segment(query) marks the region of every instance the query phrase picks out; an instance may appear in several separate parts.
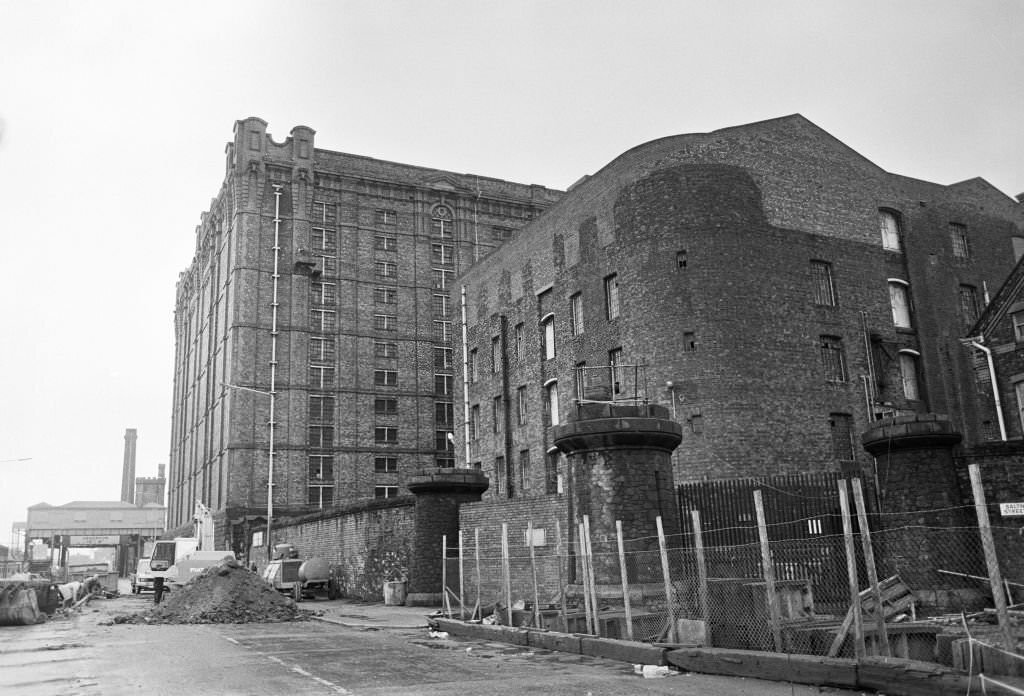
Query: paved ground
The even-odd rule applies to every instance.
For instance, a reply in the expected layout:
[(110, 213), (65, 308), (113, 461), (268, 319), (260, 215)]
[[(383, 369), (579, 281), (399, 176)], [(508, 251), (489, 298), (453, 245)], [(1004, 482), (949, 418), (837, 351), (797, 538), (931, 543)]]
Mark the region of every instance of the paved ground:
[[(276, 624), (214, 625), (154, 625), (111, 624), (112, 615), (144, 610), (152, 597), (127, 595), (114, 600), (95, 600), (83, 613), (31, 627), (0, 627), (0, 693), (57, 696), (196, 694), (245, 694), (257, 696), (312, 694), (346, 694), (364, 696), (450, 696), (466, 695), (509, 696), (523, 694), (602, 696), (630, 694), (809, 696), (823, 690), (779, 683), (688, 674), (649, 680), (634, 674), (632, 665), (601, 659), (485, 642), (432, 637), (426, 626), (427, 609), (320, 600), (303, 603), (305, 608), (323, 611), (322, 620)], [(825, 689), (834, 694), (851, 693)]]

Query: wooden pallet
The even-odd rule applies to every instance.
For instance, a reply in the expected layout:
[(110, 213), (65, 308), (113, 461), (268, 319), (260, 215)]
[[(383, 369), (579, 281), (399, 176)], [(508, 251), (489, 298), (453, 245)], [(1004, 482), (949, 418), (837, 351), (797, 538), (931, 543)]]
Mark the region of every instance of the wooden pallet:
[[(909, 610), (913, 613), (916, 599), (911, 591), (903, 582), (897, 574), (881, 581), (879, 585), (882, 600), (883, 616), (887, 619)], [(854, 620), (854, 607), (851, 606), (838, 630), (835, 638), (828, 653), (829, 658), (837, 656), (849, 632)], [(862, 614), (873, 615), (876, 607), (875, 601), (874, 588), (868, 588), (859, 593), (861, 610)]]

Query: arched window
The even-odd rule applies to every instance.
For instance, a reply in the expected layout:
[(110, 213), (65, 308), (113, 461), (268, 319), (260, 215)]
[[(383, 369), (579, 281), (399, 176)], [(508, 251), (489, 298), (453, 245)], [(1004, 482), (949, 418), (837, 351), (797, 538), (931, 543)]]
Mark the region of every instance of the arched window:
[(544, 360), (549, 360), (555, 358), (554, 313), (549, 313), (542, 318), (541, 322)]
[(916, 401), (921, 400), (918, 379), (918, 372), (919, 352), (909, 349), (904, 349), (899, 352), (899, 361), (903, 391), (905, 398), (909, 400)]
[(544, 384), (545, 394), (545, 403), (548, 416), (549, 424), (553, 426), (560, 424), (559, 401), (556, 378), (548, 381)]
[(883, 248), (892, 251), (901, 251), (900, 228), (900, 223), (898, 215), (895, 212), (887, 210), (879, 210), (879, 222)]
[(911, 319), (909, 289), (909, 284), (904, 280), (893, 278), (889, 278), (888, 283), (891, 307), (895, 326), (902, 328), (912, 328)]

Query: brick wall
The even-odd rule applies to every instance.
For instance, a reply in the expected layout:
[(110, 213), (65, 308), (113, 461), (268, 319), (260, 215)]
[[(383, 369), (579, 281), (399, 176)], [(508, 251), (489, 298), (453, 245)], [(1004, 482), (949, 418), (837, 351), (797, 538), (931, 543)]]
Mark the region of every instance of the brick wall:
[(338, 509), (327, 515), (278, 523), (274, 533), (275, 542), (291, 543), (298, 549), (300, 558), (320, 557), (325, 559), (335, 568), (345, 596), (378, 601), (383, 600), (383, 582), (406, 579), (409, 571), (410, 545), (414, 529), (414, 499), (410, 496), (381, 500), (372, 500)]
[[(567, 552), (569, 535), (566, 514), (567, 507), (565, 496), (552, 495), (514, 500), (480, 502), (463, 505), (460, 510), (460, 528), (463, 534), (464, 576), (466, 587), (466, 600), (471, 607), (476, 599), (476, 540), (479, 539), (481, 601), (486, 606), (504, 594), (503, 583), (501, 525), (507, 523), (512, 592), (514, 600), (522, 599), (532, 602), (532, 572), (526, 531), (531, 521), (535, 530), (535, 539), (542, 532), (545, 544), (534, 547), (534, 564), (537, 568), (540, 600), (542, 604), (551, 602), (559, 593), (556, 528), (556, 521), (562, 535), (561, 550), (563, 557)], [(458, 578), (457, 557), (448, 562), (448, 578)], [(569, 581), (567, 564), (562, 564), (563, 582)], [(449, 587), (458, 587), (458, 581), (449, 580)]]
[[(974, 506), (968, 468), (971, 463), (979, 465), (990, 519), (1001, 569), (1004, 578), (1013, 582), (1024, 583), (1024, 516), (1002, 516), (999, 503), (1024, 502), (1024, 442), (1019, 441), (994, 443), (969, 449), (958, 455), (956, 463), (960, 489), (963, 493), (963, 505)], [(977, 524), (976, 514), (972, 510), (968, 512), (972, 524)], [(1024, 593), (1024, 588), (1013, 588), (1014, 594)]]

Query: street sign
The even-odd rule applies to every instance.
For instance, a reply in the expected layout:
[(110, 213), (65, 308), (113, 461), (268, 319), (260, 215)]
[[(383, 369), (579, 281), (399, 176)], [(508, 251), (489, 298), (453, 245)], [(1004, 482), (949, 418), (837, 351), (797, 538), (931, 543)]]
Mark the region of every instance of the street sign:
[(1014, 502), (1012, 503), (1000, 503), (1000, 512), (1003, 517), (1016, 516), (1024, 516), (1024, 502)]
[(120, 539), (119, 535), (71, 535), (69, 546), (115, 546), (120, 543)]

